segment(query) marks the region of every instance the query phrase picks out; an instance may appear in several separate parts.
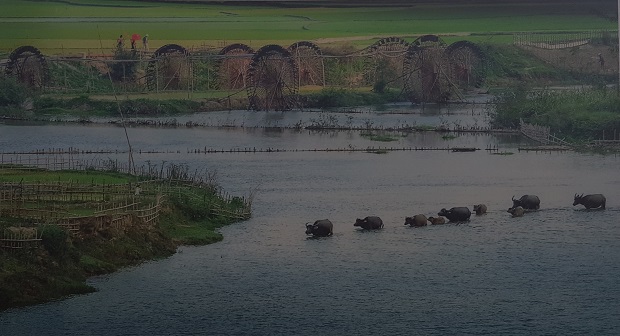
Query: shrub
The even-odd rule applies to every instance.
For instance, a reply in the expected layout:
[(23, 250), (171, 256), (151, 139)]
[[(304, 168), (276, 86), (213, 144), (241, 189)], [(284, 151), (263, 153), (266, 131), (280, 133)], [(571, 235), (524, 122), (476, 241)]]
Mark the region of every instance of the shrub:
[(572, 140), (586, 140), (615, 137), (620, 127), (620, 98), (613, 90), (596, 88), (581, 91), (577, 90), (555, 91), (548, 90), (536, 91), (529, 91), (524, 87), (517, 87), (497, 95), (493, 102), (494, 110), (490, 113), (494, 127), (518, 127), (520, 118), (526, 122), (550, 127), (552, 131)]
[(110, 70), (110, 75), (113, 80), (122, 81), (132, 80), (137, 70), (138, 63), (138, 54), (134, 51), (126, 50), (122, 48), (116, 48), (114, 55), (114, 59), (120, 61), (112, 63)]
[(61, 257), (65, 256), (69, 249), (69, 245), (67, 241), (69, 236), (68, 232), (64, 229), (56, 225), (46, 226), (42, 233), (42, 241), (43, 245), (50, 255), (57, 257)]
[(0, 77), (0, 107), (13, 106), (17, 106), (25, 102), (29, 96), (30, 92), (27, 87), (22, 84), (18, 83), (15, 79), (11, 78), (6, 78)]

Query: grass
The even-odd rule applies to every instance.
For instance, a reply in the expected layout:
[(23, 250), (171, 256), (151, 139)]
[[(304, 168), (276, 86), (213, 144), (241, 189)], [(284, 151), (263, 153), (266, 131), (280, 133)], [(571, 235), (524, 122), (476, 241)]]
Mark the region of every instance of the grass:
[(570, 78), (569, 73), (558, 68), (551, 66), (543, 61), (531, 55), (526, 51), (516, 46), (510, 45), (500, 46), (492, 44), (484, 44), (482, 47), (483, 51), (491, 61), (489, 63), (487, 85), (496, 86), (505, 86), (507, 80), (512, 81), (516, 80), (521, 81), (528, 81), (551, 78), (569, 80)]
[[(62, 49), (78, 51), (95, 50), (111, 50), (118, 35), (150, 34), (152, 49), (167, 43), (176, 43), (186, 46), (214, 45), (242, 42), (257, 48), (268, 43), (287, 45), (298, 40), (311, 40), (321, 43), (326, 39), (364, 38), (364, 47), (376, 36), (401, 36), (410, 41), (423, 34), (460, 35), (476, 35), (482, 39), (508, 42), (507, 34), (524, 31), (570, 31), (616, 29), (615, 23), (592, 12), (612, 12), (616, 7), (604, 3), (532, 5), (423, 5), (403, 7), (297, 8), (187, 4), (153, 3), (146, 2), (75, 0), (71, 2), (41, 2), (21, 0), (4, 0), (0, 17), (0, 50), (9, 51), (19, 45), (34, 44), (45, 51)], [(173, 23), (176, 29), (168, 29)]]
[(372, 141), (385, 142), (392, 142), (397, 141), (401, 138), (398, 136), (396, 136), (385, 134), (365, 133), (361, 133), (360, 136), (361, 136), (368, 139)]
[(162, 226), (172, 238), (182, 242), (187, 245), (202, 245), (217, 242), (222, 240), (223, 236), (214, 230), (222, 226), (210, 221), (188, 221), (182, 214), (177, 211), (165, 214)]
[(616, 91), (603, 87), (595, 87), (591, 89), (579, 90), (551, 91), (547, 90), (539, 91), (532, 91), (524, 87), (516, 87), (499, 94), (494, 101), (495, 108), (492, 121), (495, 127), (517, 127), (521, 118), (526, 122), (550, 127), (552, 133), (573, 141), (586, 141), (598, 139), (610, 139), (618, 134), (620, 127), (620, 98)]
[[(78, 237), (70, 237), (66, 230), (56, 225), (45, 225), (42, 230), (42, 249), (8, 251), (0, 248), (0, 309), (44, 302), (74, 294), (87, 293), (95, 290), (84, 283), (87, 276), (112, 272), (120, 268), (156, 258), (172, 255), (179, 244), (207, 244), (223, 239), (216, 229), (238, 220), (215, 213), (220, 210), (230, 212), (245, 208), (244, 201), (240, 198), (224, 199), (217, 193), (216, 188), (200, 188), (183, 185), (177, 188), (159, 190), (167, 196), (158, 224), (147, 224), (134, 216), (121, 228), (110, 226)], [(86, 171), (55, 171), (12, 169), (0, 166), (0, 182), (13, 181), (72, 181), (77, 184), (105, 183), (124, 183), (135, 181), (135, 177), (118, 173)], [(85, 215), (91, 214), (93, 209), (86, 204), (47, 200), (43, 203), (23, 204), (28, 208), (76, 210)], [(17, 218), (0, 215), (0, 236), (5, 227), (23, 225), (32, 221), (27, 218)], [(183, 169), (179, 166), (179, 177), (184, 175)]]

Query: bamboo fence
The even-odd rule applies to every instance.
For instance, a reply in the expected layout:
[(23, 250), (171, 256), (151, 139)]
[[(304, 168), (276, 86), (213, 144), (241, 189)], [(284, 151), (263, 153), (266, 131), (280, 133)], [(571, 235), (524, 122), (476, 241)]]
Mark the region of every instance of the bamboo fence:
[(618, 31), (597, 30), (595, 31), (571, 32), (554, 32), (550, 33), (546, 32), (529, 32), (517, 33), (513, 35), (513, 45), (528, 46), (543, 49), (560, 49), (577, 47), (597, 41), (601, 43), (618, 41)]
[(558, 137), (551, 133), (550, 127), (531, 124), (526, 123), (522, 120), (520, 120), (520, 130), (523, 135), (530, 139), (540, 143), (544, 146), (548, 146), (550, 145), (557, 146), (572, 147), (572, 144)]
[(3, 231), (2, 237), (0, 237), (0, 248), (5, 249), (15, 250), (28, 249), (38, 248), (40, 245), (42, 240), (41, 237), (41, 232), (36, 228), (16, 228), (12, 227)]
[[(214, 184), (212, 176), (205, 177), (195, 172), (191, 173), (187, 168), (176, 166), (158, 167), (150, 166), (141, 170), (142, 180), (134, 182), (111, 184), (86, 184), (69, 181), (43, 182), (0, 182), (0, 216), (13, 217), (23, 222), (24, 230), (36, 229), (49, 224), (58, 225), (66, 229), (73, 235), (86, 235), (110, 227), (122, 229), (133, 223), (136, 219), (147, 225), (157, 225), (167, 195), (181, 194), (190, 201), (205, 207), (212, 214), (237, 220), (248, 219), (251, 215), (251, 198), (234, 197), (226, 193)], [(27, 237), (4, 229), (0, 234), (0, 248), (15, 249), (38, 247), (41, 241), (40, 237)], [(11, 159), (12, 162), (20, 162), (20, 166), (3, 164), (2, 169), (40, 169), (40, 167), (26, 166), (25, 162), (43, 165), (60, 160), (24, 160)], [(214, 195), (224, 203), (242, 202), (242, 209), (231, 211), (223, 208), (215, 202), (211, 202), (205, 197), (207, 193)], [(80, 210), (88, 212), (95, 209), (92, 213), (82, 215), (76, 214)], [(116, 170), (123, 166), (116, 164)], [(199, 190), (203, 190), (204, 195), (200, 195)]]

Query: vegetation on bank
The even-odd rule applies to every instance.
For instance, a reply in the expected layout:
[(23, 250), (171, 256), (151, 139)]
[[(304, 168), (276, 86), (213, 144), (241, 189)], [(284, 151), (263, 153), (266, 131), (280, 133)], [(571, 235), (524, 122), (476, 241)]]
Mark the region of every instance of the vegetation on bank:
[[(550, 127), (553, 132), (568, 140), (579, 141), (610, 138), (619, 128), (617, 122), (617, 96), (604, 86), (617, 80), (616, 75), (610, 72), (599, 72), (579, 73), (573, 69), (543, 61), (524, 49), (511, 45), (481, 44), (487, 63), (485, 86), (492, 93), (497, 95), (493, 103), (496, 110), (492, 111), (492, 126), (504, 128), (517, 128), (521, 119), (527, 122)], [(242, 90), (235, 95), (225, 98), (226, 92), (198, 87), (194, 93), (176, 92), (176, 96), (171, 93), (139, 93), (140, 86), (128, 87), (126, 81), (110, 82), (107, 75), (93, 76), (91, 70), (80, 69), (76, 66), (70, 67), (55, 66), (50, 70), (69, 76), (87, 76), (90, 84), (83, 87), (85, 91), (74, 94), (32, 91), (10, 78), (0, 77), (0, 116), (22, 119), (61, 119), (67, 116), (89, 123), (91, 117), (151, 117), (172, 116), (196, 112), (247, 108), (247, 98)], [(328, 109), (345, 107), (372, 106), (380, 107), (387, 103), (408, 101), (405, 93), (396, 84), (389, 88), (385, 81), (377, 79), (372, 87), (359, 87), (360, 83), (350, 83), (351, 78), (359, 78), (364, 69), (361, 58), (347, 59), (326, 58), (325, 73), (331, 86), (302, 88), (299, 94), (299, 107)], [(561, 91), (533, 89), (554, 86), (586, 85), (595, 88), (591, 90), (565, 90)], [(213, 71), (204, 71), (196, 74), (196, 83), (205, 83), (206, 87), (213, 87)], [(199, 95), (201, 91), (220, 94), (221, 97), (206, 98)], [(331, 53), (345, 52), (350, 49), (343, 47), (327, 50)], [(329, 125), (330, 120), (318, 120), (314, 126)], [(378, 68), (377, 73), (389, 72), (390, 67)], [(113, 82), (116, 90), (125, 89), (124, 94), (114, 94)], [(601, 44), (604, 49), (615, 47)]]
[[(137, 215), (130, 215), (123, 225), (107, 225), (99, 229), (82, 231), (91, 226), (89, 218), (82, 220), (79, 233), (70, 234), (66, 227), (53, 223), (38, 225), (30, 218), (16, 215), (7, 208), (9, 201), (4, 201), (4, 207), (0, 209), (0, 236), (11, 237), (11, 232), (15, 227), (36, 228), (41, 241), (39, 248), (8, 249), (0, 248), (0, 310), (8, 308), (44, 302), (74, 294), (88, 293), (96, 290), (84, 283), (88, 276), (113, 272), (121, 268), (149, 260), (169, 256), (174, 253), (179, 245), (212, 243), (223, 239), (216, 229), (241, 219), (228, 214), (248, 213), (248, 203), (239, 197), (227, 198), (222, 197), (213, 181), (196, 185), (180, 184), (172, 189), (169, 178), (148, 186), (166, 196), (157, 222), (146, 222)], [(31, 183), (43, 183), (69, 184), (74, 188), (91, 188), (97, 191), (105, 185), (134, 184), (144, 179), (136, 176), (116, 172), (90, 171), (50, 171), (39, 169), (18, 169), (14, 166), (2, 166), (0, 170), (0, 183), (18, 183), (23, 185)], [(50, 195), (41, 195), (48, 201), (26, 202), (23, 207), (48, 211), (55, 209), (82, 216), (93, 216), (93, 211), (106, 202), (109, 197), (119, 197), (112, 195), (102, 196), (101, 200), (84, 202), (79, 193), (73, 192), (71, 201), (61, 197), (50, 200)]]
[[(223, 100), (219, 99), (159, 99), (155, 97), (145, 98), (133, 98), (127, 99), (121, 96), (119, 102), (98, 96), (80, 95), (71, 97), (54, 95), (28, 96), (26, 88), (10, 79), (0, 78), (0, 86), (11, 86), (12, 90), (21, 92), (12, 99), (0, 102), (0, 116), (18, 119), (34, 119), (43, 118), (52, 119), (65, 116), (74, 117), (87, 123), (91, 117), (123, 117), (159, 117), (172, 116), (189, 113), (231, 109), (247, 109), (247, 99), (240, 98)], [(311, 92), (300, 95), (300, 107), (309, 108), (320, 108), (324, 109), (359, 106), (378, 106), (394, 102), (401, 102), (405, 100), (401, 92), (393, 90), (386, 90), (382, 92), (375, 92), (371, 90), (327, 87), (317, 92)], [(28, 107), (24, 106), (27, 100), (31, 102)]]
[(579, 89), (555, 90), (533, 90), (523, 86), (517, 86), (504, 91), (496, 95), (493, 101), (493, 109), (491, 110), (493, 126), (513, 128), (518, 127), (520, 120), (528, 123), (549, 126), (556, 135), (571, 141), (581, 142), (589, 140), (604, 140), (618, 138), (620, 130), (620, 96), (616, 88), (609, 88), (604, 86)]

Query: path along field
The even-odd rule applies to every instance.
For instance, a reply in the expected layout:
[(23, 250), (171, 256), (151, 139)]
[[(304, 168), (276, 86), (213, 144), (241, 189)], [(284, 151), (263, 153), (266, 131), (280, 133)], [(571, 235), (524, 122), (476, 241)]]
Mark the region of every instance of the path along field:
[(109, 53), (120, 34), (124, 35), (128, 47), (131, 34), (149, 34), (151, 51), (168, 43), (176, 43), (188, 49), (210, 47), (219, 48), (232, 43), (244, 43), (256, 48), (273, 43), (287, 46), (296, 41), (309, 40), (319, 44), (346, 44), (362, 47), (368, 46), (378, 38), (396, 35), (410, 41), (423, 34), (439, 34), (449, 43), (458, 40), (510, 43), (514, 32), (532, 31), (543, 32), (611, 30), (617, 29), (616, 20), (607, 16), (615, 11), (615, 3), (593, 1), (571, 4), (455, 5), (422, 5), (406, 7), (356, 8), (281, 8), (260, 6), (236, 6), (119, 1), (74, 0), (53, 2), (30, 0), (3, 0), (0, 4), (0, 53), (7, 53), (20, 45), (33, 45), (47, 54), (96, 53)]

